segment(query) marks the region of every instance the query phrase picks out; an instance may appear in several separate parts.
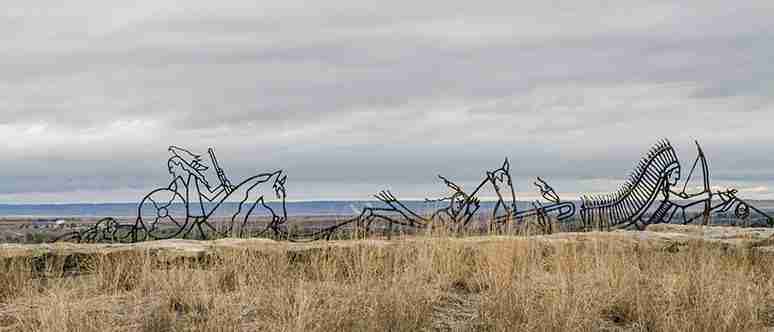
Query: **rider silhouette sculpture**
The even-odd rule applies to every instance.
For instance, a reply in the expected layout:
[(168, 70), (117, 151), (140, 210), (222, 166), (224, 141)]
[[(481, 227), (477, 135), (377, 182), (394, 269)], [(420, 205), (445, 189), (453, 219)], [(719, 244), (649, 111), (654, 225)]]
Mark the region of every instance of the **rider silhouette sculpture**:
[[(213, 150), (209, 149), (209, 160), (184, 148), (170, 145), (169, 150), (171, 155), (167, 164), (172, 180), (167, 187), (156, 189), (145, 196), (138, 208), (138, 217), (135, 227), (135, 241), (145, 239), (162, 239), (181, 236), (186, 237), (194, 228), (198, 230), (199, 238), (207, 238), (209, 233), (221, 236), (258, 236), (272, 229), (276, 235), (279, 225), (286, 223), (287, 218), (285, 204), (286, 193), (284, 188), (286, 177), (281, 170), (270, 173), (263, 173), (248, 178), (236, 185), (232, 185), (219, 165)], [(258, 213), (258, 209), (265, 211), (270, 218), (265, 228), (259, 232), (254, 232), (248, 224), (251, 216)], [(215, 227), (210, 221), (216, 210), (220, 210), (219, 215), (230, 216), (221, 227)], [(238, 200), (238, 204), (223, 205), (225, 201), (231, 198)], [(268, 205), (268, 200), (276, 200), (281, 204), (272, 206)]]
[(195, 209), (189, 211), (189, 216), (203, 217), (207, 215), (205, 203), (211, 203), (228, 194), (233, 188), (229, 188), (223, 181), (218, 182), (217, 185), (213, 186), (207, 176), (211, 167), (207, 165), (207, 161), (203, 160), (200, 155), (193, 154), (188, 150), (175, 146), (170, 146), (169, 151), (172, 155), (168, 161), (168, 165), (169, 173), (173, 176), (173, 180), (170, 185), (170, 189), (182, 193), (180, 190), (184, 188), (186, 202), (192, 203), (197, 202)]

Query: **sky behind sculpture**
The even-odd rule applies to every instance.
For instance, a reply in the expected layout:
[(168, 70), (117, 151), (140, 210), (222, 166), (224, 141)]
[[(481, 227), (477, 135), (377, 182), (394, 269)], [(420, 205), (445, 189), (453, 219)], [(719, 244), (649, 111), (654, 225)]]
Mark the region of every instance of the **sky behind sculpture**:
[(722, 1), (657, 2), (559, 1), (544, 5), (510, 2), (495, 4), (465, 1), (401, 1), (269, 2), (155, 1), (100, 1), (65, 2), (9, 1), (0, 15), (0, 73), (0, 194), (0, 202), (74, 202), (135, 201), (150, 189), (168, 183), (166, 146), (175, 143), (203, 153), (212, 145), (233, 181), (259, 171), (287, 170), (289, 199), (363, 199), (387, 187), (400, 196), (421, 198), (445, 190), (435, 176), (438, 172), (463, 183), (477, 183), (485, 169), (497, 168), (508, 155), (518, 191), (533, 195), (530, 178), (540, 175), (562, 193), (613, 190), (632, 169), (639, 157), (661, 136), (672, 140), (684, 164), (694, 161), (693, 139), (700, 139), (708, 156), (715, 186), (734, 185), (748, 198), (774, 198), (774, 94), (774, 22), (774, 5), (769, 1), (747, 1), (730, 6)]

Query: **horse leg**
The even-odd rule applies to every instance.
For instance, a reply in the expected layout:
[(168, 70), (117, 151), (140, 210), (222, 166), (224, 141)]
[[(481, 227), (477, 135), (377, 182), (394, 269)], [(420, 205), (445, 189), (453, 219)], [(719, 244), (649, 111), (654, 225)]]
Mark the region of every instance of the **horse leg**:
[[(245, 228), (246, 228), (249, 217), (255, 209), (258, 204), (262, 202), (262, 198), (257, 198), (251, 205), (249, 209), (245, 215), (242, 221), (240, 228), (239, 237), (243, 237)], [(272, 220), (269, 225), (268, 227), (274, 227), (274, 220)]]
[(205, 234), (203, 228), (202, 230), (202, 225), (203, 221), (200, 221), (196, 223), (196, 226), (199, 233), (199, 238), (202, 240), (206, 240), (207, 238), (207, 236)]
[[(374, 217), (374, 212), (372, 208), (364, 208), (357, 220), (355, 230), (355, 235), (358, 239), (365, 228), (366, 230), (366, 224), (370, 225), (371, 221)], [(367, 231), (362, 234), (364, 235), (367, 234)]]
[(192, 217), (193, 219), (191, 224), (185, 232), (183, 233), (182, 234), (181, 238), (185, 239), (193, 230), (196, 224), (197, 226), (199, 222), (199, 217)]
[(703, 221), (703, 225), (709, 225), (710, 219), (711, 203), (711, 199), (712, 198), (708, 199), (704, 202)]

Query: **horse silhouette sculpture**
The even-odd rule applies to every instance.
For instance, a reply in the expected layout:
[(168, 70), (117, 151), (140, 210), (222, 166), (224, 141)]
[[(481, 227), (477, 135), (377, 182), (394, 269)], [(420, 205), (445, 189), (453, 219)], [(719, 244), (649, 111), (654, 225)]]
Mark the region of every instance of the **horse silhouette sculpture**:
[[(212, 149), (209, 149), (209, 163), (200, 156), (182, 148), (173, 146), (168, 149), (172, 155), (168, 161), (168, 169), (173, 178), (168, 186), (153, 190), (142, 199), (138, 207), (137, 218), (134, 226), (136, 241), (148, 239), (163, 239), (177, 237), (188, 237), (194, 230), (199, 238), (207, 238), (211, 235), (223, 237), (228, 236), (259, 236), (287, 221), (285, 184), (287, 177), (281, 170), (252, 176), (232, 186), (219, 164)], [(266, 227), (259, 231), (252, 229), (248, 223), (256, 209), (266, 210), (271, 217)], [(216, 225), (212, 220), (215, 213), (224, 207), (224, 203), (229, 200), (239, 202), (231, 213), (221, 212), (220, 215), (227, 215), (225, 225)], [(269, 200), (280, 202), (278, 211), (267, 204)], [(212, 171), (217, 179), (217, 184), (212, 184)]]
[[(66, 240), (80, 242), (133, 242), (174, 238), (185, 238), (192, 237), (202, 239), (213, 237), (246, 237), (261, 236), (270, 232), (279, 233), (279, 229), (287, 220), (285, 184), (287, 177), (282, 170), (252, 176), (234, 185), (229, 180), (217, 160), (213, 150), (209, 149), (209, 161), (186, 149), (172, 146), (168, 149), (171, 154), (167, 164), (172, 180), (169, 185), (150, 191), (141, 201), (137, 209), (137, 217), (133, 225), (121, 224), (112, 218), (106, 218), (99, 221), (92, 227), (84, 231), (72, 232), (59, 237), (55, 241)], [(253, 217), (261, 209), (269, 219), (264, 227), (257, 227), (251, 223), (258, 222)], [(214, 222), (216, 212), (222, 220)], [(269, 201), (277, 202), (270, 206)]]

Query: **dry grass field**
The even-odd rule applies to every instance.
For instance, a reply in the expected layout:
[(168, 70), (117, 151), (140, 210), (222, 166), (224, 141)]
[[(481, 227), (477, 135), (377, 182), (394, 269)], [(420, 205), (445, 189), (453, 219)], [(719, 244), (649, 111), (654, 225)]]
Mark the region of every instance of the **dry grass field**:
[(389, 241), (347, 241), (295, 247), (262, 239), (257, 245), (211, 246), (205, 255), (167, 255), (157, 250), (97, 251), (91, 254), (55, 256), (44, 252), (14, 257), (7, 247), (0, 271), (0, 330), (7, 331), (375, 331), (469, 330), (502, 331), (765, 331), (774, 323), (774, 257), (754, 247), (769, 243), (746, 241), (741, 244), (685, 238), (656, 240), (630, 232), (525, 237), (511, 236), (464, 238), (425, 236)]

